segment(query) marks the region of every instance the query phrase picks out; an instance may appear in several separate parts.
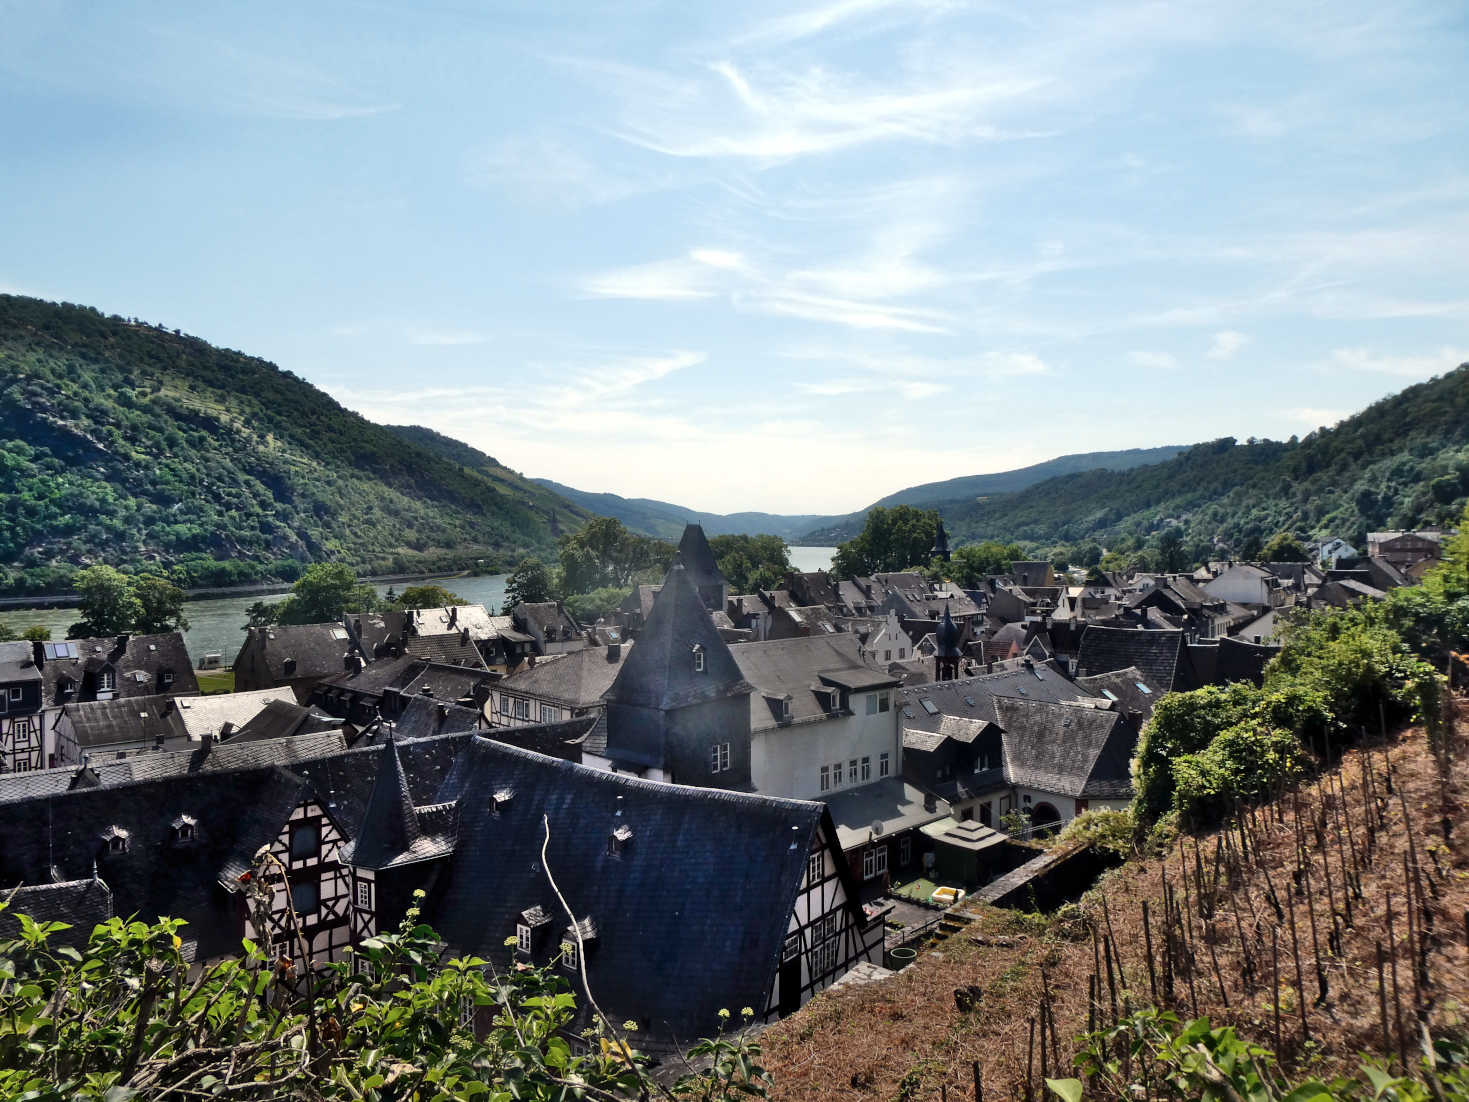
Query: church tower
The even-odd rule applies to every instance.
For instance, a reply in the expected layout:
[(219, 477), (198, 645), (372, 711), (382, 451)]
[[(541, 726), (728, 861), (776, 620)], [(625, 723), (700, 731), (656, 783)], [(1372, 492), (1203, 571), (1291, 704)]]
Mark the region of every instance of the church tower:
[(935, 682), (958, 679), (962, 652), (960, 648), (961, 630), (951, 617), (948, 604), (946, 601), (942, 619), (935, 633), (936, 650), (935, 655)]
[(948, 537), (941, 517), (939, 516), (934, 545), (929, 553), (930, 560), (935, 559), (940, 559), (945, 562), (949, 562), (951, 558)]

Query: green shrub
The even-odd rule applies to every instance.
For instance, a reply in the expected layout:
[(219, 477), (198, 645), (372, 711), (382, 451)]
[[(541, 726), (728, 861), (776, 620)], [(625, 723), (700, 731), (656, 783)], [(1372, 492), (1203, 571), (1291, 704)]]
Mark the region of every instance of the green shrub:
[(1101, 809), (1085, 812), (1071, 821), (1060, 835), (1059, 841), (1063, 843), (1078, 841), (1089, 844), (1102, 851), (1125, 860), (1134, 853), (1135, 820), (1130, 810)]
[(1190, 821), (1197, 823), (1217, 821), (1233, 809), (1237, 802), (1257, 799), (1270, 795), (1281, 783), (1292, 781), (1305, 773), (1310, 760), (1295, 732), (1251, 721), (1230, 727), (1217, 737), (1203, 750), (1182, 756), (1173, 763), (1174, 804)]

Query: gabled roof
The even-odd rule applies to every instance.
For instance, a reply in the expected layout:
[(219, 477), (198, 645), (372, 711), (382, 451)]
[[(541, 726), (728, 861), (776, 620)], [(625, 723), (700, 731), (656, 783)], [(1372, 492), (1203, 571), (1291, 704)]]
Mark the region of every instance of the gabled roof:
[[(820, 804), (653, 782), (590, 769), (475, 737), (436, 799), (460, 802), (460, 839), (443, 890), (424, 915), (457, 954), (472, 953), (501, 962), (523, 913), (539, 908), (550, 918), (548, 935), (536, 954), (543, 963), (554, 953), (570, 922), (547, 877), (553, 876), (577, 920), (592, 919), (599, 936), (585, 962), (596, 999), (614, 1020), (639, 1019), (641, 1038), (685, 1040), (718, 1025), (720, 1008), (765, 1005), (810, 847), (824, 813)], [(614, 829), (626, 825), (633, 834), (614, 855), (607, 841)], [(489, 793), (508, 792), (509, 800), (496, 809)]]
[(154, 742), (161, 738), (167, 743), (188, 740), (188, 732), (182, 720), (179, 707), (173, 697), (161, 695), (66, 704), (61, 712), (70, 722), (78, 746), (84, 752), (111, 745), (138, 742)]
[(431, 636), (458, 633), (468, 629), (472, 641), (483, 641), (494, 637), (502, 627), (509, 626), (509, 617), (492, 616), (482, 603), (438, 608), (406, 610), (401, 614), (413, 634)]
[[(684, 567), (676, 564), (671, 568), (644, 627), (604, 699), (609, 702), (665, 710), (749, 692), (752, 687), (744, 680), (727, 644), (721, 638)], [(692, 653), (695, 647), (703, 649), (704, 671), (695, 672)]]
[(1120, 711), (1138, 713), (1144, 722), (1149, 718), (1161, 693), (1147, 682), (1145, 674), (1134, 666), (1122, 670), (1076, 678), (1076, 684), (1087, 692), (1115, 702)]
[(1132, 795), (1130, 768), (1138, 733), (1118, 712), (1086, 704), (1042, 702), (1003, 697), (995, 702), (1003, 737), (1005, 779), (1011, 784), (1078, 798), (1121, 799)]
[(1089, 694), (1062, 675), (1054, 664), (1048, 662), (1022, 666), (989, 674), (903, 688), (896, 694), (895, 707), (900, 711), (900, 723), (906, 729), (940, 731), (946, 716), (996, 723), (995, 701), (999, 697), (1010, 697), (1048, 701), (1091, 699)]
[[(258, 653), (271, 679), (278, 684), (295, 680), (324, 678), (342, 673), (346, 667), (345, 658), (357, 653), (350, 631), (339, 622), (303, 625), (279, 625), (248, 629), (242, 656), (247, 652)], [(366, 657), (370, 659), (377, 647), (395, 636), (382, 616), (364, 614), (352, 617), (353, 629), (359, 632)], [(285, 672), (287, 661), (294, 663), (290, 673)]]
[(1148, 684), (1161, 692), (1186, 691), (1200, 687), (1201, 682), (1188, 655), (1186, 635), (1181, 629), (1142, 629), (1090, 625), (1083, 631), (1075, 672), (1077, 677), (1085, 677), (1135, 666), (1146, 674)]
[(551, 662), (539, 662), (533, 666), (526, 666), (495, 684), (498, 690), (561, 703), (574, 708), (589, 708), (599, 705), (604, 695), (608, 692), (631, 651), (634, 644), (624, 642), (612, 653), (607, 647), (589, 648), (574, 652)]
[(438, 634), (421, 634), (409, 636), (404, 643), (404, 650), (408, 655), (441, 664), (484, 670), (486, 666), (473, 637), (460, 631)]
[(862, 660), (858, 637), (851, 633), (804, 637), (735, 644), (729, 648), (742, 677), (757, 689), (751, 697), (752, 730), (767, 729), (780, 725), (780, 720), (767, 704), (768, 699), (790, 698), (790, 719), (794, 721), (814, 719), (829, 714), (824, 686), (831, 685), (855, 691), (869, 691), (899, 685), (899, 680), (884, 670), (868, 665)]
[(337, 729), (341, 727), (341, 721), (328, 716), (324, 716), (291, 701), (275, 700), (267, 703), (249, 720), (230, 736), (230, 743), (270, 739)]
[(181, 719), (190, 737), (197, 740), (206, 734), (217, 734), (226, 723), (238, 728), (254, 718), (266, 704), (275, 701), (294, 704), (296, 700), (294, 693), (288, 688), (269, 688), (258, 690), (179, 698), (178, 703)]
[[(198, 684), (181, 633), (176, 631), (149, 635), (127, 635), (43, 643), (41, 672), (45, 682), (43, 693), (47, 706), (96, 698), (98, 674), (109, 667), (115, 674), (114, 698), (140, 697), (163, 693), (176, 696), (198, 694)], [(162, 680), (165, 673), (172, 675), (172, 683), (165, 687)]]
[(35, 665), (32, 644), (28, 641), (9, 641), (0, 643), (0, 684), (16, 684), (43, 680), (41, 672)]

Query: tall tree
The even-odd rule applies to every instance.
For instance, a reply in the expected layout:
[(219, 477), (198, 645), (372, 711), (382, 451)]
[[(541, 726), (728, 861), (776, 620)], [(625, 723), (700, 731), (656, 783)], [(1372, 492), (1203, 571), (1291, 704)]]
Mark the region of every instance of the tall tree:
[(1270, 562), (1306, 562), (1310, 559), (1305, 547), (1296, 536), (1288, 532), (1279, 532), (1260, 550), (1261, 561)]
[(68, 627), (68, 638), (83, 638), (131, 633), (142, 611), (142, 606), (136, 594), (132, 580), (111, 566), (97, 565), (81, 570), (75, 575), (74, 584), (80, 597), (80, 603), (83, 619)]
[(937, 510), (921, 510), (909, 505), (898, 505), (891, 507), (875, 507), (868, 512), (863, 531), (854, 539), (839, 545), (833, 560), (833, 572), (842, 577), (925, 567), (928, 563), (938, 526)]
[(708, 541), (717, 566), (728, 582), (733, 593), (751, 593), (758, 589), (774, 589), (783, 584), (785, 574), (791, 569), (788, 546), (784, 540), (774, 535), (755, 535), (731, 534), (712, 537)]
[(182, 610), (185, 597), (183, 590), (164, 578), (148, 575), (138, 579), (134, 585), (133, 590), (141, 608), (133, 628), (140, 634), (149, 634), (187, 630), (189, 623)]
[(672, 545), (630, 531), (616, 518), (597, 517), (575, 532), (564, 535), (558, 540), (561, 591), (567, 594), (585, 593), (598, 588), (628, 586), (640, 572), (665, 567), (673, 553)]
[(463, 605), (467, 603), (465, 599), (442, 586), (437, 584), (424, 584), (405, 588), (400, 596), (389, 602), (403, 609), (423, 609), (440, 608)]
[(319, 563), (310, 565), (292, 587), (292, 595), (276, 605), (276, 621), (282, 624), (308, 624), (335, 621), (347, 613), (375, 611), (380, 603), (373, 588), (359, 581), (354, 571), (344, 564)]
[(522, 560), (507, 580), (506, 593), (503, 612), (509, 614), (518, 604), (546, 602), (555, 599), (552, 572), (541, 560), (530, 557)]
[(1156, 546), (1161, 567), (1164, 571), (1172, 573), (1184, 570), (1188, 564), (1184, 543), (1184, 532), (1175, 525), (1170, 525), (1159, 534)]
[(953, 581), (965, 588), (973, 588), (979, 585), (984, 577), (1009, 572), (1012, 562), (1024, 557), (1022, 549), (1017, 544), (1003, 544), (993, 540), (975, 544), (964, 545), (953, 552), (948, 571)]

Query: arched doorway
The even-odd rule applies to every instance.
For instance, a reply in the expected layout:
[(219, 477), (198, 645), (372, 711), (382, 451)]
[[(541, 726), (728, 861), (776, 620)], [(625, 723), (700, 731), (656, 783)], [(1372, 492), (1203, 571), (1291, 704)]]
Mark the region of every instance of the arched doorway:
[(1042, 802), (1034, 805), (1031, 811), (1031, 826), (1034, 833), (1040, 834), (1049, 832), (1058, 826), (1060, 822), (1060, 814), (1054, 806), (1046, 802)]

